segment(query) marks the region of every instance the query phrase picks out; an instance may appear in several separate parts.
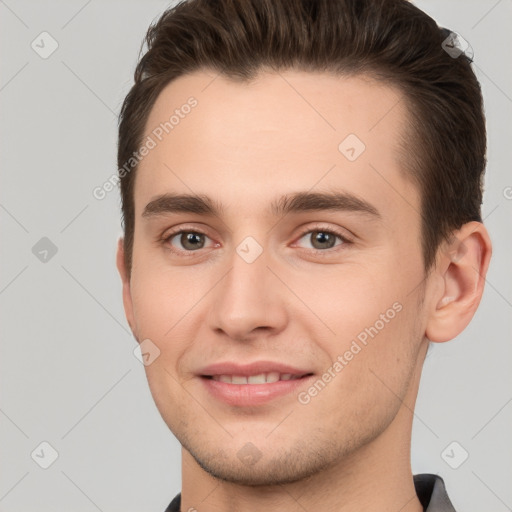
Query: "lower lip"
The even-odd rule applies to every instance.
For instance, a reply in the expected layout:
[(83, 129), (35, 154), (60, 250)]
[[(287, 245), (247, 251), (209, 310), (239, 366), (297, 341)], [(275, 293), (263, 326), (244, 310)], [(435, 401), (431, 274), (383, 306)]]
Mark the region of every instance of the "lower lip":
[(298, 379), (261, 384), (232, 384), (214, 380), (210, 378), (200, 377), (209, 392), (216, 398), (230, 405), (237, 406), (250, 406), (261, 405), (274, 399), (291, 393), (308, 384), (314, 376), (310, 375)]

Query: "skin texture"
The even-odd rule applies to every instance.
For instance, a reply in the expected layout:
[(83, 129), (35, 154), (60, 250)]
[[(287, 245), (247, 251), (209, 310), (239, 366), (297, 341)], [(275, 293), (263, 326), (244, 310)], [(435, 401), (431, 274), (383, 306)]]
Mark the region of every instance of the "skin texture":
[[(307, 510), (338, 511), (423, 510), (415, 495), (410, 465), (410, 440), (414, 406), (428, 341), (444, 342), (458, 335), (470, 321), (480, 300), (492, 246), (483, 224), (472, 222), (460, 228), (451, 244), (440, 248), (434, 270), (426, 277), (421, 252), (419, 192), (402, 172), (396, 146), (406, 127), (407, 110), (398, 90), (364, 77), (342, 77), (298, 71), (262, 72), (252, 83), (238, 83), (204, 69), (171, 82), (158, 97), (147, 122), (145, 137), (193, 95), (198, 105), (173, 128), (139, 164), (135, 187), (135, 230), (132, 274), (129, 280), (123, 261), (123, 240), (119, 240), (117, 264), (123, 283), (123, 298), (127, 319), (138, 342), (149, 338), (160, 349), (160, 356), (145, 369), (152, 394), (162, 417), (182, 445), (182, 510), (215, 511)], [(197, 374), (204, 365), (224, 361), (243, 363), (261, 360), (280, 361), (322, 375), (366, 328), (374, 325), (395, 303), (400, 309), (308, 404), (301, 404), (296, 392), (255, 407), (232, 407), (210, 396)], [(348, 192), (376, 207), (380, 218), (359, 212), (325, 210), (273, 215), (268, 206), (281, 195), (297, 192)], [(225, 207), (220, 216), (178, 212), (143, 218), (144, 206), (163, 193), (206, 194)], [(355, 161), (349, 161), (337, 147), (350, 134), (355, 134), (367, 147)], [(249, 264), (235, 250), (247, 236), (254, 237), (264, 252)], [(181, 243), (180, 235), (167, 239), (173, 229), (204, 233), (197, 250)], [(323, 229), (339, 231), (348, 241), (334, 237), (333, 247), (319, 244), (313, 234)], [(251, 465), (237, 455), (248, 442), (255, 446), (260, 458)]]

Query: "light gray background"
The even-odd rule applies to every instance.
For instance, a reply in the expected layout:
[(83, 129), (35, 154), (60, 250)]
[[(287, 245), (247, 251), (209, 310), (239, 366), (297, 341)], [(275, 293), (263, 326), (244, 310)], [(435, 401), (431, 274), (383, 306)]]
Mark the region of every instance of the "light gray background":
[[(0, 0), (1, 73), (0, 80), (2, 185), (0, 191), (1, 250), (0, 283), (1, 333), (1, 454), (0, 511), (8, 512), (162, 511), (181, 488), (180, 447), (160, 417), (150, 395), (142, 366), (132, 353), (135, 344), (123, 315), (120, 282), (114, 265), (116, 240), (121, 233), (118, 194), (116, 190), (99, 202), (91, 193), (115, 172), (117, 113), (131, 83), (140, 44), (148, 26), (170, 3), (163, 1), (54, 1)], [(483, 213), (495, 247), (484, 298), (471, 326), (455, 341), (434, 347), (426, 362), (414, 423), (412, 456), (414, 472), (434, 472), (443, 476), (457, 510), (468, 512), (512, 510), (512, 448), (510, 438), (512, 419), (511, 353), (512, 273), (510, 269), (512, 204), (511, 152), (512, 80), (510, 65), (512, 1), (435, 1), (416, 2), (442, 25), (462, 34), (474, 50), (476, 71), (483, 87), (488, 123), (488, 165)], [(30, 454), (45, 440), (58, 450), (59, 458), (46, 471), (33, 461)], [(60, 46), (48, 59), (42, 59), (30, 46), (42, 31), (48, 31)], [(458, 469), (452, 469), (440, 454), (455, 440), (470, 456)], [(32, 252), (33, 245), (46, 236), (59, 248), (57, 254), (44, 264)], [(449, 462), (458, 461), (463, 453), (457, 444)], [(43, 450), (39, 460), (49, 455)]]

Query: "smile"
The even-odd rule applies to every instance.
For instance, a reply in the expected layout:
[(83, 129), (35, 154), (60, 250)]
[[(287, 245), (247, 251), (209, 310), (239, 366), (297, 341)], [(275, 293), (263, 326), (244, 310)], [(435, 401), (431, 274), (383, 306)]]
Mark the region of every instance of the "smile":
[(232, 384), (261, 384), (272, 383), (280, 381), (284, 381), (300, 379), (304, 375), (295, 375), (288, 373), (269, 372), (267, 373), (262, 373), (248, 376), (234, 375), (213, 375), (208, 377), (216, 381)]

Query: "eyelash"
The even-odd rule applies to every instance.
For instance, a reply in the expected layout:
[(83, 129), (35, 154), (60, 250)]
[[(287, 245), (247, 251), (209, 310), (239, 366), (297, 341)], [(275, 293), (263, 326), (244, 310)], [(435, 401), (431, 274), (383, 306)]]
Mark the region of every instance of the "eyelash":
[[(343, 243), (331, 248), (321, 250), (319, 249), (306, 249), (316, 255), (327, 256), (335, 251), (341, 250), (340, 247), (353, 243), (348, 237), (335, 229), (331, 228), (325, 228), (321, 226), (316, 226), (312, 227), (309, 227), (301, 232), (297, 239), (299, 240), (309, 233), (317, 232), (326, 233), (338, 237)], [(188, 257), (192, 257), (200, 250), (193, 251), (177, 250), (170, 245), (170, 241), (176, 236), (185, 233), (190, 233), (202, 235), (208, 237), (208, 235), (202, 231), (196, 228), (192, 229), (181, 228), (181, 229), (164, 235), (161, 240), (162, 243), (167, 246), (168, 249), (175, 254), (183, 255), (184, 253)]]

